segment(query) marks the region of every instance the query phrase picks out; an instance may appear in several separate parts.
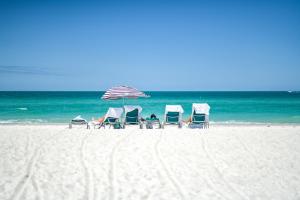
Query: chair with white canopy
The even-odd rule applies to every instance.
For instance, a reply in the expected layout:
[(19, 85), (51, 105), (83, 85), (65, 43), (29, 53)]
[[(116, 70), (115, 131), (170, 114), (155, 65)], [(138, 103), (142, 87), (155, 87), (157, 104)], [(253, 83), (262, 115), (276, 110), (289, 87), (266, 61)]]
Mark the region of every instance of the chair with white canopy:
[(184, 112), (184, 111), (181, 105), (166, 105), (165, 110), (164, 118), (164, 122), (162, 128), (164, 128), (164, 126), (169, 124), (174, 125), (178, 125), (179, 128), (182, 128), (182, 115)]
[(109, 125), (109, 127), (114, 126), (114, 127), (118, 124), (119, 124), (121, 129), (121, 119), (123, 112), (123, 108), (118, 108), (110, 107), (104, 117), (104, 118), (103, 122), (92, 121), (91, 124), (94, 125), (94, 128), (98, 127), (99, 128), (104, 127), (104, 129), (106, 125)]
[(189, 125), (190, 127), (203, 126), (203, 128), (209, 128), (209, 116), (210, 106), (206, 103), (194, 103), (193, 102), (192, 107), (191, 121)]

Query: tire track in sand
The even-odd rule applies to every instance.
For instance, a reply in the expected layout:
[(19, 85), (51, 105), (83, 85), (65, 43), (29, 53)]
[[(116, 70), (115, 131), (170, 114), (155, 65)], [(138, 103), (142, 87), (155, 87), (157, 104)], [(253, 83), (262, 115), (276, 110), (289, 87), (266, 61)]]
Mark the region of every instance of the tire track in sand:
[(11, 198), (11, 200), (17, 200), (21, 198), (21, 196), (24, 192), (24, 191), (28, 185), (31, 179), (34, 172), (34, 168), (36, 164), (38, 156), (39, 156), (39, 148), (40, 147), (36, 148), (28, 163), (26, 171), (26, 173), (21, 179), (17, 185), (15, 189)]
[(180, 185), (171, 171), (168, 167), (161, 155), (159, 149), (159, 145), (161, 141), (163, 132), (162, 134), (161, 132), (159, 138), (157, 141), (155, 145), (155, 152), (157, 159), (158, 157), (159, 162), (163, 169), (167, 177), (174, 187), (179, 195), (181, 199), (186, 199), (184, 194), (183, 191), (183, 190), (180, 186)]
[(88, 134), (82, 141), (80, 148), (80, 160), (84, 170), (84, 175), (86, 184), (85, 185), (85, 193), (86, 199), (91, 200), (95, 199), (95, 183), (93, 174), (91, 169), (90, 169), (88, 164), (85, 158), (85, 148), (86, 142), (88, 138)]
[[(31, 158), (27, 164), (26, 173), (21, 179), (14, 190), (13, 194), (10, 199), (12, 200), (16, 200), (20, 199), (26, 188), (31, 180), (32, 180), (34, 172), (34, 169), (36, 165), (38, 158), (39, 158), (41, 149), (44, 145), (47, 142), (53, 138), (57, 135), (58, 135), (65, 131), (66, 130), (62, 130), (46, 139), (35, 149), (31, 157)], [(39, 188), (38, 183), (34, 180), (32, 181), (34, 182), (33, 187), (37, 190), (38, 196), (38, 198), (41, 198), (42, 196), (38, 194), (41, 194), (41, 190)]]
[(209, 160), (210, 160), (215, 171), (225, 185), (227, 185), (228, 189), (230, 189), (233, 193), (237, 194), (240, 198), (241, 199), (250, 199), (247, 196), (242, 193), (238, 191), (232, 186), (230, 185), (232, 184), (228, 183), (218, 168), (215, 163), (215, 161), (212, 157), (207, 149), (206, 144), (204, 137), (201, 137), (201, 139), (202, 145), (201, 145), (204, 152)]
[(125, 136), (122, 138), (114, 145), (110, 154), (109, 171), (108, 175), (109, 183), (109, 198), (110, 200), (114, 200), (115, 198), (115, 165), (115, 155), (122, 142), (129, 138), (131, 134), (127, 134), (129, 135)]
[(44, 199), (43, 196), (42, 192), (37, 181), (36, 180), (34, 174), (31, 179), (32, 180), (32, 184), (35, 189), (37, 193), (37, 199), (39, 200), (43, 200)]
[(260, 163), (255, 155), (243, 141), (239, 136), (235, 135), (234, 136), (238, 142), (247, 153), (251, 156), (254, 161), (256, 166), (261, 166)]
[(203, 177), (205, 182), (207, 186), (217, 194), (224, 199), (228, 200), (232, 199), (231, 197), (227, 197), (227, 195), (218, 190), (213, 182), (209, 176), (208, 178), (206, 174), (202, 175), (204, 174), (202, 174), (196, 169), (187, 164), (188, 162), (182, 157), (181, 157), (175, 156), (183, 162), (180, 163), (184, 164), (185, 167), (189, 169), (189, 170), (194, 172), (197, 176), (198, 177)]

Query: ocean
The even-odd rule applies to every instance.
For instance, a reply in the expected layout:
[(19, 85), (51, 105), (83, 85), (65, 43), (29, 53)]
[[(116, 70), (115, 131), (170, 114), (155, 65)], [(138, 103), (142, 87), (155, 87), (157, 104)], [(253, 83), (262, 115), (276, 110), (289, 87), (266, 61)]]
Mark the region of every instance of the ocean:
[[(166, 91), (150, 91), (145, 93), (152, 96), (150, 98), (128, 99), (124, 100), (124, 105), (139, 105), (143, 107), (142, 116), (147, 117), (153, 113), (161, 119), (163, 118), (164, 110), (166, 104), (179, 104), (183, 106), (184, 110), (184, 118), (188, 118), (191, 113), (192, 103), (207, 103), (211, 106), (210, 119), (211, 123), (275, 123), (296, 124), (300, 124), (300, 92), (218, 92)], [(80, 115), (89, 121), (92, 117), (98, 118), (104, 115), (109, 107), (122, 107), (123, 100), (114, 100), (108, 101), (100, 100), (105, 91), (99, 92), (50, 92), (0, 92), (0, 124), (23, 123), (67, 123), (73, 118)]]

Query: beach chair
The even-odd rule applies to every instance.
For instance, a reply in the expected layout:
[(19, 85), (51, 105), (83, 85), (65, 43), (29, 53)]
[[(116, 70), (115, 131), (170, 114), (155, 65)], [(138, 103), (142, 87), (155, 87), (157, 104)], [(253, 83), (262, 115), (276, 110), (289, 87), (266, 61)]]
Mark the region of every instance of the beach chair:
[(69, 129), (72, 129), (73, 125), (86, 125), (86, 128), (89, 129), (90, 127), (87, 121), (80, 116), (82, 115), (78, 115), (78, 116), (71, 120), (71, 122), (69, 124)]
[(166, 105), (165, 111), (164, 120), (162, 127), (163, 129), (165, 125), (178, 125), (179, 128), (182, 128), (182, 115), (184, 111), (181, 105)]
[(192, 106), (191, 123), (190, 121), (189, 127), (192, 128), (209, 128), (209, 114), (210, 106), (206, 103), (193, 103)]
[(109, 129), (112, 125), (114, 127), (112, 128), (118, 129), (122, 128), (121, 123), (121, 119), (123, 112), (123, 108), (114, 108), (110, 107), (105, 116), (105, 119), (103, 123), (105, 129), (105, 126), (109, 125)]
[(119, 119), (120, 118), (108, 117), (104, 120), (103, 124), (104, 128), (109, 125), (109, 127), (110, 129), (112, 125), (114, 129), (119, 129), (123, 128), (121, 123)]
[(123, 108), (116, 108), (110, 107), (107, 112), (105, 116), (104, 121), (100, 123), (96, 122), (91, 122), (94, 124), (94, 128), (98, 127), (99, 128), (103, 127), (104, 128), (109, 125), (109, 127), (110, 129), (112, 125), (115, 129), (119, 129), (122, 128), (121, 123), (121, 119), (123, 112)]
[(124, 108), (125, 115), (124, 119), (123, 126), (125, 129), (125, 125), (139, 125), (142, 130), (143, 127), (143, 123), (141, 121), (141, 114), (142, 108), (139, 106), (133, 106), (125, 105)]
[(153, 125), (158, 125), (159, 130), (162, 126), (161, 121), (160, 123), (159, 117), (158, 119), (155, 115), (155, 117), (147, 117), (146, 120), (146, 128), (149, 129), (153, 129)]

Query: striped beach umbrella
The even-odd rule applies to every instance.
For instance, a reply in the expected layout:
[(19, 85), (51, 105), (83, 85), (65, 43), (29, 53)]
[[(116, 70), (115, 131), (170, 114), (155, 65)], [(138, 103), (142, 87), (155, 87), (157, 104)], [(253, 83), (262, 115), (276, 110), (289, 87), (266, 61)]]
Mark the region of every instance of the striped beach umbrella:
[(106, 91), (102, 97), (102, 99), (107, 100), (112, 100), (128, 98), (133, 98), (146, 97), (150, 97), (144, 93), (132, 87), (126, 86), (115, 86), (117, 87), (113, 87)]

